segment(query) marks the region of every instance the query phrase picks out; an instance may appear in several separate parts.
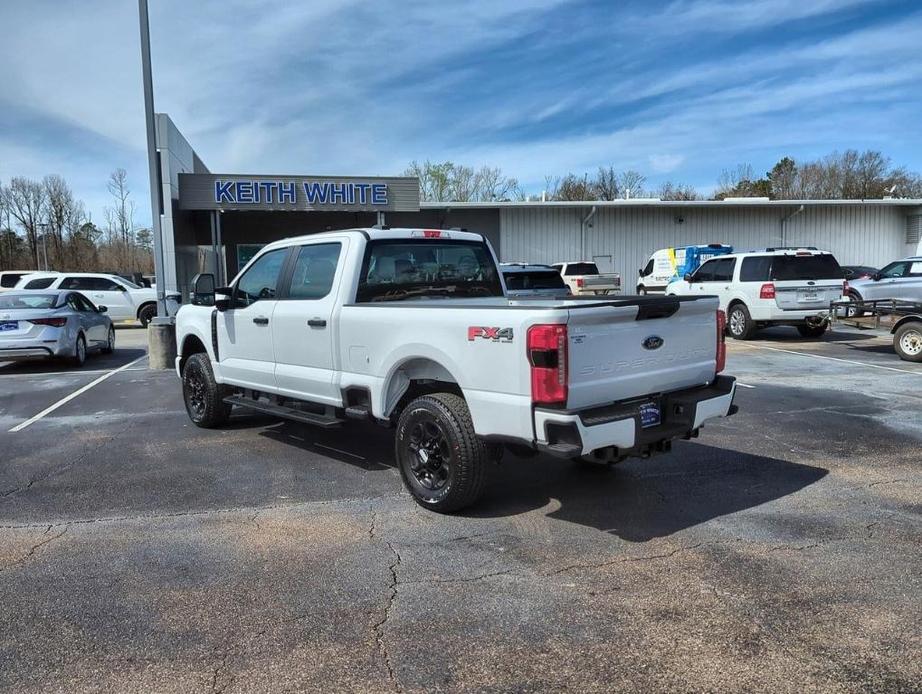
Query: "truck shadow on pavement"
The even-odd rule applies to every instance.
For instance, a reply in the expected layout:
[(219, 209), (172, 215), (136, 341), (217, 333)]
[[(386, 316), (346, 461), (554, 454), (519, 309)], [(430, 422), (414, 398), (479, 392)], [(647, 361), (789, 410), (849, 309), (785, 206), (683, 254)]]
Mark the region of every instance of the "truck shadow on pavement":
[[(828, 469), (691, 442), (677, 442), (672, 453), (645, 460), (631, 459), (609, 469), (603, 467), (542, 456), (523, 458), (506, 453), (501, 463), (490, 468), (483, 498), (474, 506), (458, 514), (469, 518), (495, 518), (519, 515), (549, 506), (557, 506), (547, 517), (595, 528), (635, 543), (662, 537), (719, 517), (752, 508), (795, 493), (826, 476)], [(286, 421), (261, 430), (261, 436), (334, 459), (372, 473), (397, 467), (393, 457), (392, 431), (365, 425), (348, 423), (342, 428), (324, 432)]]
[(491, 477), (487, 492), (481, 502), (467, 514), (474, 517), (493, 517), (517, 514), (551, 505), (560, 505), (547, 516), (611, 533), (626, 541), (641, 542), (669, 535), (716, 518), (758, 506), (792, 494), (822, 479), (829, 471), (822, 468), (690, 442), (677, 442), (671, 454), (645, 460), (631, 459), (609, 469), (541, 457), (530, 460), (512, 459), (505, 461)]

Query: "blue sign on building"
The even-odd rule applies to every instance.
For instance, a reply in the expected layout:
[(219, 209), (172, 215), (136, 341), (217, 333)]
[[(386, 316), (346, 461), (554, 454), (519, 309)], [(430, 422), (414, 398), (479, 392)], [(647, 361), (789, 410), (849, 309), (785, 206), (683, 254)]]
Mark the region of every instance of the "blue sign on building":
[(256, 179), (248, 180), (235, 179), (231, 180), (215, 179), (214, 184), (214, 203), (219, 204), (289, 204), (295, 206), (300, 202), (310, 206), (326, 205), (337, 206), (359, 205), (364, 206), (386, 206), (388, 202), (388, 183), (342, 182), (302, 180), (298, 181), (277, 179), (273, 180)]

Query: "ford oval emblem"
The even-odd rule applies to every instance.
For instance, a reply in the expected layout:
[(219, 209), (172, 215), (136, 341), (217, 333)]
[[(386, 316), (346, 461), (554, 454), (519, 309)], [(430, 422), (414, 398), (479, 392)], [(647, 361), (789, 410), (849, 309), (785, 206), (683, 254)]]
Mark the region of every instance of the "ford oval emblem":
[(642, 341), (642, 345), (645, 349), (650, 350), (655, 350), (660, 348), (664, 344), (664, 340), (660, 336), (652, 335), (646, 338)]

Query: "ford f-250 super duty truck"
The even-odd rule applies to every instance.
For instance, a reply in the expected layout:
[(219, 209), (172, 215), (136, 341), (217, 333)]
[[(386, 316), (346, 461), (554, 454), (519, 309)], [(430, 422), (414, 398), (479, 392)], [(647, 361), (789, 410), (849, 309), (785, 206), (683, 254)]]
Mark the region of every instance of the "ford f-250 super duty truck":
[(176, 318), (177, 365), (188, 415), (198, 427), (219, 427), (236, 405), (319, 426), (336, 426), (349, 417), (395, 426), (395, 458), (407, 487), (421, 506), (438, 511), (456, 510), (473, 503), (481, 491), (489, 461), (500, 456), (504, 445), (519, 453), (541, 451), (559, 457), (607, 463), (668, 450), (673, 439), (695, 437), (705, 421), (734, 413), (735, 379), (724, 375), (724, 320), (714, 297), (638, 297), (627, 299), (578, 299), (518, 300), (507, 298), (493, 251), (482, 235), (461, 231), (381, 228), (338, 231), (288, 239), (268, 245), (244, 267), (229, 287), (215, 288), (212, 275), (198, 275), (194, 282), (192, 304), (181, 307)]

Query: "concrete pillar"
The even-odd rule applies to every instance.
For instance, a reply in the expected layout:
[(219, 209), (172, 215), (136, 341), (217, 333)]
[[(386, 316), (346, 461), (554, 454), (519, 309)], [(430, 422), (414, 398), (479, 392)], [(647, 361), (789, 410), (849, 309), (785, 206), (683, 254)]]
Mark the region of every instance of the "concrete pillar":
[(159, 316), (151, 321), (148, 327), (149, 353), (149, 368), (156, 370), (166, 370), (175, 368), (175, 358), (177, 354), (176, 342), (175, 325), (173, 318)]

